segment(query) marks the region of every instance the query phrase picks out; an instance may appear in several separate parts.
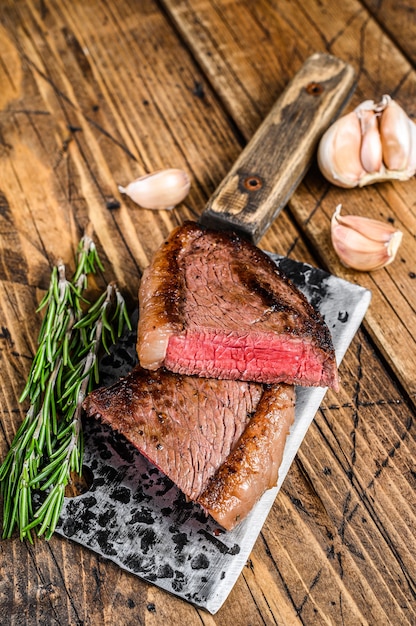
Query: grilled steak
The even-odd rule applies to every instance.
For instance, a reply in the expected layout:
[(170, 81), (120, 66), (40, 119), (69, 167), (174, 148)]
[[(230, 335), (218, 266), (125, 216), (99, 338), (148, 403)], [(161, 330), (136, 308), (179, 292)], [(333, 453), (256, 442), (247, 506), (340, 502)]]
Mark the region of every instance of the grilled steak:
[(145, 456), (174, 482), (188, 498), (195, 500), (204, 488), (209, 478), (226, 459), (244, 430), (262, 395), (262, 386), (256, 383), (210, 380), (173, 374), (162, 369), (152, 372), (137, 367), (126, 377), (121, 379), (111, 386), (94, 391), (86, 398), (85, 407), (89, 415), (98, 415), (103, 421), (122, 434)]
[(176, 484), (189, 499), (196, 501), (222, 525), (227, 529), (231, 528), (246, 515), (265, 490), (275, 484), (286, 438), (294, 416), (293, 388), (286, 385), (275, 385), (264, 388), (262, 384), (227, 380), (212, 380), (175, 374), (162, 369), (150, 373), (138, 366), (127, 376), (108, 388), (102, 388), (90, 393), (84, 403), (87, 414), (100, 419), (122, 434), (144, 455)]
[(143, 274), (139, 294), (140, 310), (137, 349), (140, 362), (143, 367), (154, 370), (162, 366), (176, 373), (214, 378), (236, 379), (266, 383), (284, 382), (294, 384), (338, 388), (336, 361), (330, 333), (322, 317), (308, 302), (301, 292), (281, 274), (271, 259), (258, 248), (235, 234), (207, 230), (192, 222), (187, 222), (184, 226), (178, 227), (156, 253), (151, 263)]

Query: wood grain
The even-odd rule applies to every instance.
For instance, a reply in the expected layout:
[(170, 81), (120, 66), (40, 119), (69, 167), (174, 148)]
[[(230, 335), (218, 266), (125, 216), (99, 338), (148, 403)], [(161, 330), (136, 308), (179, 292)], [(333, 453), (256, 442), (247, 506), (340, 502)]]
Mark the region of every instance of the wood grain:
[[(359, 83), (351, 104), (389, 92), (416, 118), (412, 22), (401, 20), (408, 4), (349, 0), (344, 2), (280, 0), (170, 0), (114, 1), (10, 0), (0, 4), (0, 391), (0, 460), (5, 454), (26, 409), (17, 402), (35, 350), (40, 317), (35, 311), (48, 282), (51, 265), (60, 257), (72, 268), (74, 251), (84, 229), (91, 228), (106, 269), (96, 284), (116, 278), (133, 308), (142, 270), (167, 233), (187, 218), (195, 219), (297, 70), (316, 51), (329, 52), (354, 65)], [(373, 290), (373, 301), (363, 329), (357, 334), (340, 368), (340, 394), (328, 393), (305, 439), (250, 558), (224, 606), (213, 617), (144, 582), (59, 535), (31, 546), (14, 539), (0, 542), (0, 622), (6, 626), (180, 624), (215, 626), (403, 624), (416, 624), (415, 413), (415, 180), (347, 191), (328, 186), (315, 166), (260, 243), (264, 248), (323, 266)], [(372, 275), (347, 272), (338, 262), (329, 243), (328, 226), (333, 207), (341, 201), (346, 210), (393, 220), (405, 233), (397, 262)], [(147, 171), (174, 166), (189, 170), (193, 187), (185, 202), (171, 212), (142, 211), (118, 193), (118, 186)], [(410, 35), (398, 41), (401, 27)]]
[(416, 67), (416, 42), (415, 38), (416, 28), (416, 9), (413, 0), (403, 0), (399, 3), (392, 0), (363, 0), (363, 4), (369, 11), (382, 28), (390, 37), (394, 43), (403, 53), (409, 60)]

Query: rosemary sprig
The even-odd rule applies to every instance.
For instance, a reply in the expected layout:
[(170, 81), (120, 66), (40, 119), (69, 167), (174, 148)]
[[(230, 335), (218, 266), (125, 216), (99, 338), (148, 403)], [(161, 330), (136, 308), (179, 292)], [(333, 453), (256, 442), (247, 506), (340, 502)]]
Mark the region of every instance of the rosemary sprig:
[[(10, 537), (17, 526), (21, 540), (26, 539), (33, 543), (32, 530), (37, 527), (37, 534), (50, 538), (55, 530), (64, 501), (65, 487), (70, 482), (72, 471), (81, 475), (83, 458), (82, 405), (86, 395), (98, 380), (98, 357), (101, 345), (107, 351), (120, 335), (125, 324), (131, 328), (124, 300), (115, 283), (111, 283), (95, 303), (89, 304), (83, 295), (88, 285), (88, 275), (103, 268), (93, 242), (88, 236), (83, 236), (78, 247), (75, 274), (71, 281), (67, 280), (64, 263), (60, 263), (52, 270), (49, 288), (38, 309), (46, 309), (38, 339), (38, 347), (20, 401), (29, 400), (30, 405), (25, 417), (0, 468), (0, 480), (3, 497), (3, 538)], [(34, 510), (34, 492), (47, 494), (41, 505)]]

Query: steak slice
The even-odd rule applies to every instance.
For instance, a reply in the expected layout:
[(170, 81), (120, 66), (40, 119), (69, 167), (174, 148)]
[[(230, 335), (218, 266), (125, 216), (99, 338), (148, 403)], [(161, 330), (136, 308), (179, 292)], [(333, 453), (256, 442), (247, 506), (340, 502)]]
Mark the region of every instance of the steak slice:
[(190, 499), (197, 502), (225, 528), (230, 529), (245, 517), (265, 490), (275, 485), (287, 435), (294, 418), (294, 388), (287, 385), (264, 386), (257, 383), (227, 380), (212, 380), (175, 374), (162, 369), (152, 373), (138, 366), (127, 376), (111, 386), (91, 392), (83, 403), (88, 416), (98, 418), (122, 434), (145, 456), (176, 484), (179, 489)]
[(236, 379), (270, 383), (283, 382), (308, 386), (327, 386), (338, 390), (338, 375), (331, 335), (322, 317), (292, 283), (280, 273), (274, 262), (257, 247), (235, 234), (208, 230), (190, 221), (176, 229), (159, 249), (143, 275), (139, 292), (139, 315), (137, 350), (140, 364), (151, 371), (163, 366), (174, 372), (211, 378)]
[(93, 391), (87, 396), (84, 406), (88, 415), (96, 415), (105, 423), (123, 435), (146, 457), (175, 483), (188, 498), (194, 500), (200, 495), (208, 480), (228, 456), (243, 432), (261, 397), (263, 389), (260, 384), (242, 382), (214, 380), (177, 375), (162, 369), (153, 372), (147, 371), (138, 366), (126, 377), (121, 379), (111, 386)]
[(215, 520), (228, 530), (232, 528), (249, 513), (256, 501), (260, 499), (264, 492), (277, 484), (279, 470), (282, 460), (287, 435), (294, 419), (295, 397), (294, 386), (281, 384), (265, 389), (254, 416), (248, 423), (235, 448), (213, 476), (209, 480), (207, 485), (197, 501)]

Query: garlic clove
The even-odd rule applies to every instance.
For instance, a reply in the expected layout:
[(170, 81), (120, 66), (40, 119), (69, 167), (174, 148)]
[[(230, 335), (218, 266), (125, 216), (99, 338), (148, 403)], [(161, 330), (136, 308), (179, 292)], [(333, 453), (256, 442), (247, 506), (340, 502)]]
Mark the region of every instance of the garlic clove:
[(361, 140), (361, 131), (360, 122), (355, 111), (340, 118), (326, 131), (321, 139), (318, 150), (318, 164), (325, 177), (330, 181), (342, 187), (355, 187), (365, 172), (360, 160)]
[(355, 231), (373, 241), (381, 243), (388, 243), (392, 234), (396, 232), (396, 230), (391, 224), (382, 222), (374, 219), (355, 215), (342, 216), (341, 213), (342, 205), (337, 205), (333, 218), (337, 223)]
[(388, 95), (383, 95), (379, 103), (369, 100), (363, 102), (355, 108), (353, 112), (338, 119), (324, 134), (318, 148), (318, 164), (324, 176), (331, 182), (342, 187), (361, 187), (375, 183), (391, 180), (409, 180), (416, 172), (416, 125), (399, 105)]
[(385, 250), (377, 244), (369, 245), (366, 238), (362, 235), (342, 226), (336, 226), (333, 231), (332, 238), (334, 247), (343, 265), (349, 268), (361, 271), (372, 271), (384, 266), (388, 257)]
[(361, 162), (366, 172), (371, 173), (378, 172), (382, 165), (382, 145), (378, 123), (378, 116), (374, 111), (362, 110), (357, 112), (361, 125), (362, 140), (361, 144), (360, 155)]
[(130, 183), (125, 187), (119, 186), (118, 188), (121, 193), (125, 194), (136, 203), (143, 208), (156, 210), (161, 209), (171, 209), (178, 204), (186, 197), (189, 192), (191, 183), (189, 175), (184, 170), (171, 168), (172, 169), (159, 170), (136, 179)]
[(361, 271), (372, 271), (386, 266), (394, 260), (402, 239), (402, 233), (391, 225), (369, 218), (357, 216), (341, 216), (341, 205), (338, 205), (331, 219), (331, 238), (333, 246), (342, 263), (347, 267)]
[(407, 166), (410, 149), (410, 137), (409, 118), (403, 109), (391, 98), (388, 104), (381, 114), (380, 125), (380, 132), (383, 151), (383, 159), (386, 166), (389, 170), (405, 170)]

